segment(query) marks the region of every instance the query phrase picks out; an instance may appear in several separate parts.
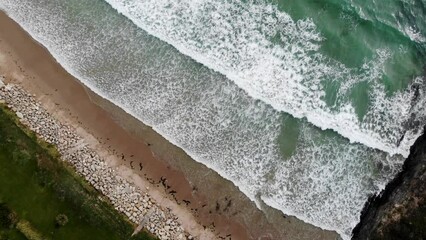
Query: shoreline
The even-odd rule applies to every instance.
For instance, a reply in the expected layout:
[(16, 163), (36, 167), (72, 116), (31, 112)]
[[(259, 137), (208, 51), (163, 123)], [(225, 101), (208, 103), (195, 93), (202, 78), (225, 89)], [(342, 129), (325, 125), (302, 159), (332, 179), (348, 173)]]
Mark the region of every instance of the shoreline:
[(305, 223), (293, 217), (286, 216), (277, 210), (265, 206), (264, 213), (229, 181), (225, 180), (212, 170), (193, 160), (182, 150), (173, 145), (153, 130), (107, 100), (95, 94), (64, 70), (43, 46), (33, 40), (26, 32), (3, 13), (0, 13), (0, 54), (0, 74), (4, 74), (8, 83), (18, 84), (35, 96), (45, 109), (59, 120), (73, 126), (76, 130), (101, 157), (105, 158), (110, 165), (119, 169), (120, 174), (132, 180), (137, 185), (144, 187), (149, 186), (150, 194), (163, 206), (174, 206), (175, 211), (193, 220), (186, 219), (180, 222), (185, 229), (201, 233), (211, 228), (216, 237), (238, 239), (335, 239), (339, 236), (335, 232), (326, 231)]

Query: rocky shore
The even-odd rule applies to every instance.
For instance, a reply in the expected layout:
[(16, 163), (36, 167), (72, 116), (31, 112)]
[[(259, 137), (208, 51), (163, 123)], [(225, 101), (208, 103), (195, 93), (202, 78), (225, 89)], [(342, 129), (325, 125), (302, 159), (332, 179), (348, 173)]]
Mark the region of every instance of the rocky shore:
[(10, 84), (4, 84), (0, 76), (0, 102), (5, 104), (14, 111), (22, 123), (27, 126), (41, 138), (47, 142), (56, 146), (63, 160), (69, 163), (75, 168), (76, 172), (83, 176), (91, 185), (109, 199), (112, 205), (119, 211), (123, 213), (133, 222), (139, 226), (138, 229), (144, 227), (149, 231), (161, 239), (194, 239), (196, 238), (187, 233), (179, 223), (176, 216), (171, 213), (170, 209), (164, 209), (149, 196), (146, 191), (135, 186), (118, 174), (115, 168), (109, 167), (105, 160), (86, 144), (84, 139), (78, 135), (76, 130), (71, 126), (62, 123), (54, 118), (35, 100), (34, 96), (28, 93), (18, 85)]
[[(353, 231), (353, 239), (359, 240), (370, 239), (426, 239), (426, 134), (424, 133), (415, 143), (410, 150), (410, 154), (403, 165), (403, 169), (386, 187), (380, 194), (371, 197), (363, 209), (360, 222)], [(426, 126), (424, 131), (426, 133)]]

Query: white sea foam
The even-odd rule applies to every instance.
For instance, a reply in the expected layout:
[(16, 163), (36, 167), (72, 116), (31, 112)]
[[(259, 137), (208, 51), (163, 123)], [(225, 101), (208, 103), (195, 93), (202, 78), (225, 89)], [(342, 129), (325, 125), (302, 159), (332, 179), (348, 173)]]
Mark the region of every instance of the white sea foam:
[(422, 35), (422, 33), (414, 27), (413, 26), (410, 26), (403, 28), (406, 35), (412, 40), (419, 43), (425, 43), (426, 41), (426, 37)]
[[(267, 204), (322, 228), (338, 231), (346, 239), (358, 220), (359, 213), (368, 195), (377, 191), (399, 170), (403, 160), (400, 156), (391, 156), (359, 144), (353, 144), (336, 134), (320, 130), (301, 119), (296, 149), (290, 158), (283, 159), (279, 150), (278, 140), (281, 129), (291, 120), (288, 115), (282, 114), (263, 102), (255, 100), (226, 78), (195, 63), (166, 44), (146, 34), (104, 7), (95, 4), (89, 0), (66, 0), (58, 1), (38, 0), (4, 1), (0, 5), (34, 37), (45, 46), (66, 69), (101, 96), (105, 97), (150, 126), (173, 143), (183, 149), (191, 156), (233, 182), (252, 200), (259, 198)], [(304, 75), (299, 70), (312, 74), (316, 71), (334, 71), (331, 67), (315, 61), (305, 56), (300, 59), (288, 56), (293, 65), (285, 72), (291, 76), (286, 83), (295, 93), (286, 90), (282, 84), (273, 81), (265, 88), (267, 78), (258, 83), (249, 83), (264, 89), (265, 94), (271, 88), (278, 88), (299, 100), (304, 96), (311, 100), (324, 94), (316, 78), (305, 85)], [(245, 63), (247, 72), (243, 76), (250, 75), (259, 76), (249, 70), (256, 68), (265, 72), (268, 78), (283, 59), (272, 57), (275, 62), (270, 62), (268, 50), (247, 44), (247, 54), (254, 52), (251, 56), (238, 60)], [(382, 110), (386, 109), (403, 114), (413, 111), (424, 112), (420, 105), (413, 105), (411, 110), (404, 105), (394, 106), (393, 102), (404, 101), (415, 93), (398, 93), (391, 97), (385, 96), (379, 84), (374, 90), (374, 104), (376, 113), (370, 111), (367, 115), (380, 115)], [(366, 67), (375, 63), (376, 68), (371, 68), (364, 78), (356, 78), (346, 84), (346, 91), (359, 81), (370, 81), (368, 77), (380, 73), (380, 64), (388, 57), (385, 51), (379, 53), (376, 59), (366, 63)], [(351, 120), (350, 127), (357, 121), (352, 105), (346, 104), (340, 114)], [(295, 23), (284, 16), (284, 20), (297, 29), (309, 29), (314, 27), (310, 21)], [(336, 113), (331, 112), (324, 118), (324, 112), (313, 112), (313, 117), (326, 122), (335, 118)], [(269, 49), (278, 56), (283, 57), (282, 51), (278, 47)], [(220, 57), (238, 59), (238, 54), (226, 56), (225, 50)], [(294, 46), (296, 55), (304, 54), (303, 49)], [(364, 128), (380, 123), (364, 121)], [(282, 97), (279, 93), (272, 94), (270, 99), (278, 99)], [(309, 32), (301, 32), (307, 41), (311, 36)], [(305, 109), (304, 102), (298, 102), (297, 107)], [(391, 118), (390, 125), (398, 123), (398, 119)], [(317, 107), (324, 108), (325, 104), (319, 101)], [(317, 48), (315, 43), (307, 43), (313, 49)], [(247, 27), (258, 28), (247, 21)], [(320, 39), (319, 34), (313, 33), (314, 38)], [(254, 60), (263, 54), (265, 59)], [(242, 66), (236, 59), (235, 66)], [(275, 12), (274, 7), (265, 10)], [(184, 5), (183, 11), (191, 9)], [(313, 66), (306, 65), (305, 60)], [(221, 64), (227, 68), (226, 62)]]
[[(286, 112), (298, 118), (306, 117), (308, 121), (323, 129), (332, 129), (353, 142), (358, 142), (389, 153), (408, 156), (410, 146), (414, 143), (409, 139), (416, 139), (422, 131), (402, 127), (410, 119), (411, 100), (414, 94), (409, 91), (399, 92), (397, 97), (380, 98), (385, 92), (380, 90), (379, 81), (383, 73), (383, 67), (375, 71), (380, 63), (372, 62), (365, 66), (365, 74), (355, 74), (353, 69), (349, 69), (318, 53), (322, 38), (313, 22), (309, 19), (294, 21), (285, 13), (280, 11), (274, 6), (260, 1), (244, 3), (238, 0), (213, 2), (205, 0), (194, 1), (188, 0), (177, 1), (157, 0), (140, 1), (136, 0), (106, 0), (118, 11), (129, 18), (137, 25), (151, 34), (169, 43), (185, 54), (212, 69), (225, 75), (248, 93), (253, 98), (262, 100), (277, 110)], [(325, 93), (322, 87), (323, 82), (332, 80), (344, 83), (350, 81), (361, 82), (368, 79), (377, 91), (370, 95), (375, 103), (361, 122), (344, 94), (339, 95), (338, 99), (346, 99), (346, 103), (340, 102), (340, 107), (329, 106), (324, 102)], [(399, 111), (391, 111), (384, 106), (399, 105)], [(399, 141), (404, 134), (403, 140)]]
[[(311, 219), (322, 219), (315, 224), (328, 230), (331, 226), (340, 226), (336, 230), (345, 238), (349, 238), (353, 229), (360, 219), (352, 217), (358, 215), (365, 202), (365, 197), (362, 192), (373, 192), (378, 190), (386, 179), (379, 174), (384, 169), (378, 169), (377, 165), (383, 164), (396, 172), (399, 168), (401, 161), (383, 153), (375, 151), (366, 151), (362, 146), (351, 144), (344, 144), (343, 140), (335, 136), (319, 141), (322, 133), (316, 129), (303, 126), (300, 135), (301, 140), (297, 147), (298, 154), (293, 155), (290, 159), (283, 163), (285, 167), (280, 167), (276, 174), (279, 178), (286, 176), (297, 176), (298, 181), (274, 181), (272, 189), (264, 194), (262, 198), (268, 205), (280, 208), (307, 221)], [(329, 211), (324, 212), (324, 206), (339, 206), (340, 204), (352, 206), (336, 215)], [(302, 199), (293, 202), (293, 192), (303, 195)], [(314, 185), (315, 191), (310, 191)], [(364, 186), (372, 187), (368, 190)], [(368, 172), (372, 174), (364, 174)]]

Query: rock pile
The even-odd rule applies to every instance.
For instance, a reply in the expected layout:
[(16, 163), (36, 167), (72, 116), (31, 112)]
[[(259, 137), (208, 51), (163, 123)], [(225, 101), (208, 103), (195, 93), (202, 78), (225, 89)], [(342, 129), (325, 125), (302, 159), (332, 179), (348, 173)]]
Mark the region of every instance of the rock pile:
[[(172, 214), (169, 209), (163, 209), (146, 193), (118, 175), (115, 169), (109, 167), (105, 161), (95, 151), (88, 147), (83, 138), (77, 135), (73, 127), (61, 123), (55, 119), (45, 110), (41, 106), (32, 95), (29, 94), (17, 85), (9, 84), (5, 85), (0, 78), (0, 102), (5, 102), (16, 114), (22, 123), (27, 126), (47, 142), (56, 146), (63, 159), (71, 164), (79, 174), (85, 177), (86, 180), (106, 196), (117, 210), (125, 214), (134, 223), (139, 224), (144, 220), (146, 229), (157, 236), (161, 239), (195, 239), (187, 234), (177, 221), (177, 217)], [(143, 219), (147, 216), (148, 219)]]

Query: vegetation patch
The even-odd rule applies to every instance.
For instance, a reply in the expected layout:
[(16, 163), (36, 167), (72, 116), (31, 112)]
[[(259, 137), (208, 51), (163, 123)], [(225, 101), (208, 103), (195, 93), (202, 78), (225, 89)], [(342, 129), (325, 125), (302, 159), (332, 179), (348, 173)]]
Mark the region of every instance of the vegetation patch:
[(15, 115), (4, 106), (0, 104), (0, 181), (2, 185), (0, 189), (0, 239), (103, 239), (156, 239), (145, 231), (131, 238), (135, 226), (122, 214), (117, 211), (109, 204), (102, 200), (103, 196), (86, 182), (85, 179), (76, 174), (72, 167), (60, 160), (58, 151), (52, 146), (37, 138), (35, 134), (20, 124)]
[(16, 219), (15, 215), (17, 215), (11, 211), (5, 204), (1, 203), (0, 204), (0, 229), (5, 229), (13, 227), (14, 223), (15, 225), (15, 219)]

